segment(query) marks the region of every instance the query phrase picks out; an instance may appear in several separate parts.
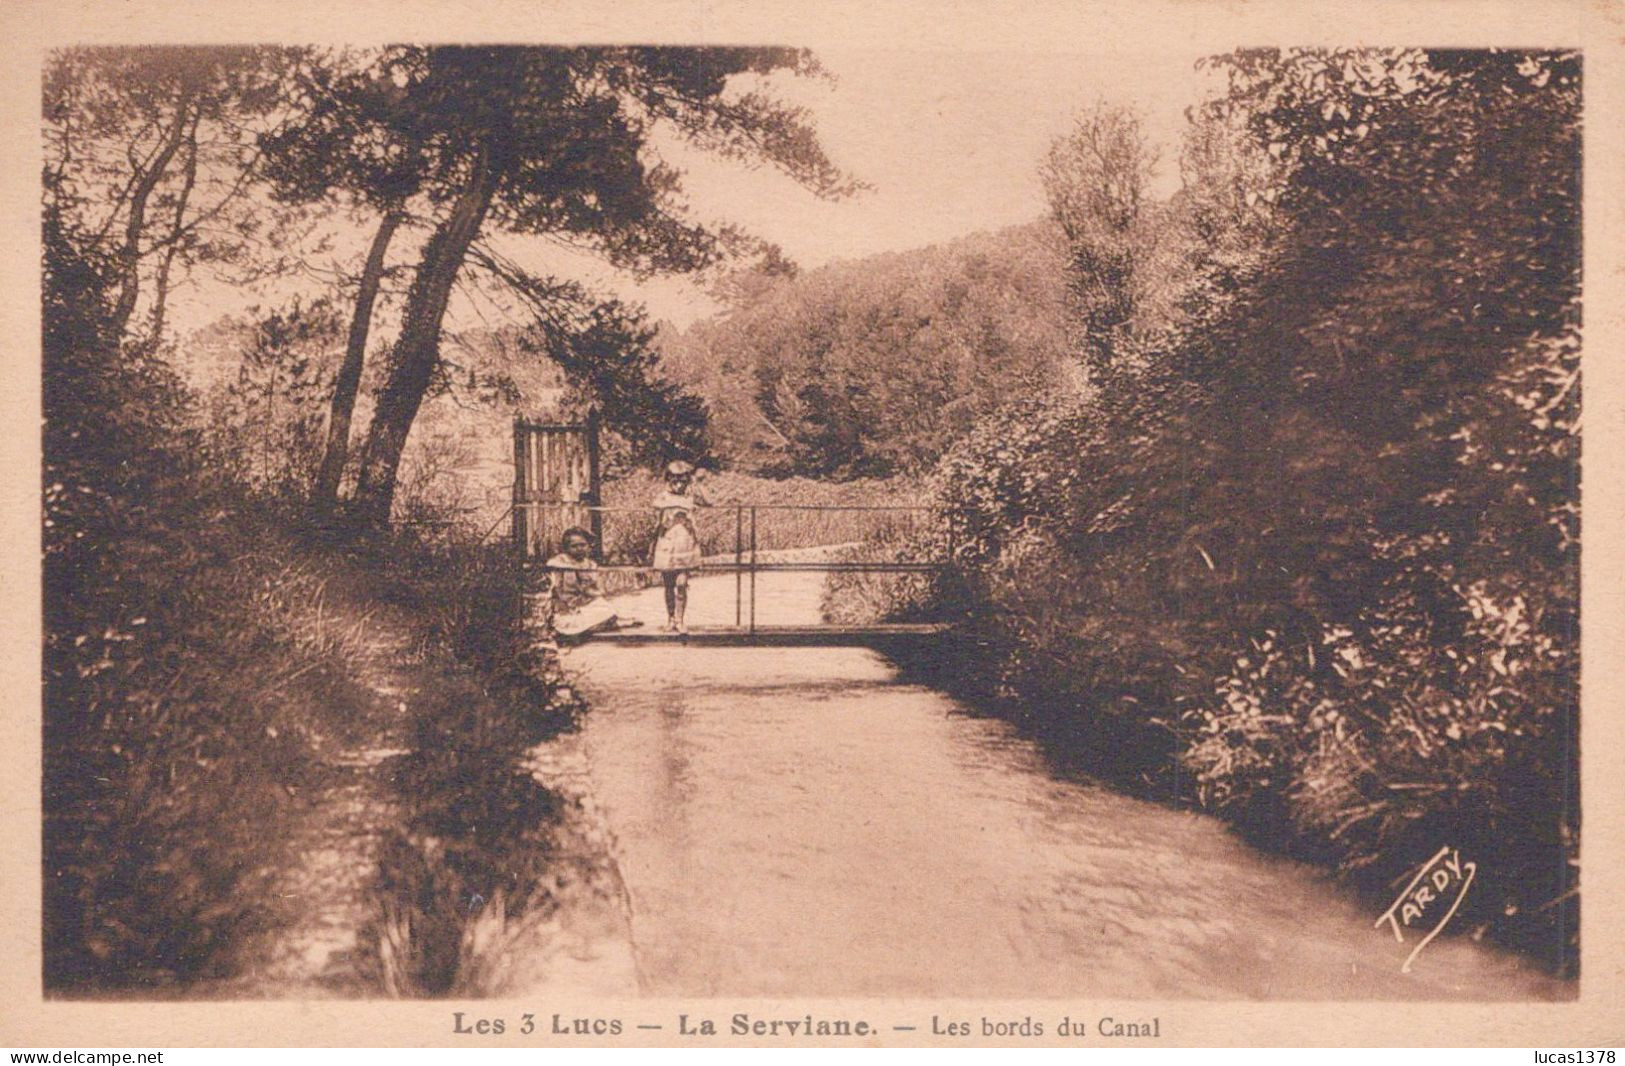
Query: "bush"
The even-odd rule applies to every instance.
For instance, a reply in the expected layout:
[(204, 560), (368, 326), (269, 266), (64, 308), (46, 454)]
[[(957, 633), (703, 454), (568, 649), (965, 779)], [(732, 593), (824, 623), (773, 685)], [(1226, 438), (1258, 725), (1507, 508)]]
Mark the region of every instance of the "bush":
[(53, 582), (46, 659), (44, 778), (47, 983), (54, 988), (153, 986), (230, 973), (254, 935), (279, 920), (269, 880), (289, 860), (279, 829), (316, 770), (315, 739), (365, 705), (368, 694), (349, 674), (346, 644), (356, 638), (307, 608), (322, 600), (326, 577), (318, 561), (289, 562), (301, 554), (249, 508), (223, 508), (217, 498), (196, 526), (128, 533), (110, 546), (122, 561), (99, 571), (108, 592)]
[[(1252, 127), (1290, 161), (1275, 192), (1281, 228), (1236, 289), (1128, 366), (1104, 368), (1089, 399), (1022, 406), (986, 421), (938, 468), (935, 497), (956, 524), (958, 574), (923, 597), (909, 589), (892, 608), (958, 617), (965, 653), (939, 657), (969, 672), (949, 679), (975, 695), (1014, 707), (1097, 772), (1225, 815), (1256, 839), (1332, 865), (1368, 888), (1398, 880), (1447, 842), (1488, 872), (1459, 913), (1571, 970), (1576, 963), (1578, 592), (1577, 70), (1571, 57), (1489, 53), (1417, 55), (1298, 53), (1243, 56), (1227, 103), (1261, 119)], [(1335, 98), (1339, 65), (1351, 71), (1406, 69), (1346, 107)]]
[(247, 798), (254, 816), (269, 817), (286, 795), (280, 788), (304, 768), (297, 736), (266, 696), (319, 685), (322, 654), (291, 627), (262, 557), (243, 558), (246, 540), (232, 537), (228, 495), (205, 478), (196, 439), (185, 426), (190, 399), (166, 365), (148, 352), (121, 350), (106, 296), (110, 267), (82, 249), (52, 209), (45, 227), (44, 442), (44, 946), (46, 987), (149, 985), (185, 980), (230, 967), (232, 948), (269, 918), (258, 888), (275, 857), (252, 817), (220, 823), (214, 812)]

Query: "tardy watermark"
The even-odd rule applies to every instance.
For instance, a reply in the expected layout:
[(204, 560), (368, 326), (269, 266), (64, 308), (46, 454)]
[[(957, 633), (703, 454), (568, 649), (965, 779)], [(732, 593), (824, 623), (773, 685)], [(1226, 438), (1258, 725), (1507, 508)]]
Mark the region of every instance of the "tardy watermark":
[(1408, 973), (1416, 957), (1443, 929), (1459, 908), (1476, 874), (1476, 864), (1462, 859), (1458, 850), (1446, 845), (1423, 864), (1407, 886), (1376, 922), (1376, 928), (1388, 921), (1397, 940), (1402, 944), (1406, 943), (1405, 931), (1425, 926), (1429, 915), (1449, 901), (1448, 908), (1426, 934), (1416, 944), (1401, 967), (1401, 973)]

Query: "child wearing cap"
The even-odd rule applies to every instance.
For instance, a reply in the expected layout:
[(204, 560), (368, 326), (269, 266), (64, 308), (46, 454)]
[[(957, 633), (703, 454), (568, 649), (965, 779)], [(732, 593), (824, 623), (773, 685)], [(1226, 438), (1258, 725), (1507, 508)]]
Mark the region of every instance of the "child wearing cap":
[(668, 616), (665, 631), (687, 633), (685, 622), (689, 569), (700, 564), (701, 554), (691, 515), (694, 508), (709, 506), (709, 502), (692, 486), (695, 469), (690, 463), (678, 460), (667, 465), (665, 473), (665, 488), (655, 496), (653, 504), (659, 515), (659, 532), (652, 552), (651, 567), (661, 573)]

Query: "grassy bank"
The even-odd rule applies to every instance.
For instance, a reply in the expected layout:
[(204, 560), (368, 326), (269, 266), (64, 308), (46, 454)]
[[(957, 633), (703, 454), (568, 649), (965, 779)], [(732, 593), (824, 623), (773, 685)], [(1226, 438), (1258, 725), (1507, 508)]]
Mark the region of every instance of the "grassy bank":
[(589, 839), (578, 797), (542, 785), (525, 758), (532, 747), (572, 727), (583, 707), (560, 673), (556, 657), (534, 643), (535, 633), (516, 623), (517, 577), (511, 551), (451, 541), (392, 556), (378, 583), (378, 599), (420, 622), (421, 666), (402, 724), (406, 750), (379, 767), (401, 816), (384, 834), (371, 884), (372, 917), (359, 939), (370, 952), (368, 976), (384, 994), (403, 997), (496, 995), (509, 989), (517, 968), (533, 967), (549, 946), (537, 942), (561, 911), (586, 895), (598, 904), (620, 891), (603, 849)]
[(273, 539), (259, 536), (221, 537), (206, 527), (161, 540), (130, 537), (112, 546), (124, 563), (98, 600), (49, 601), (70, 591), (49, 586), (44, 716), (45, 966), (47, 988), (66, 989), (173, 984), (230, 972), (254, 934), (280, 918), (266, 891), (277, 866), (286, 860), (270, 827), (287, 816), (296, 792), (319, 773), (319, 737), (358, 717), (367, 695), (343, 665), (348, 651), (363, 635), (305, 607), (320, 602), (328, 571), (305, 560), (292, 560)]
[[(484, 768), (506, 759), (509, 780), (527, 741), (569, 719), (543, 663), (524, 645), (514, 612), (513, 577), (506, 555), (400, 537), (341, 548), (299, 532), (289, 513), (221, 491), (199, 505), (123, 531), (96, 565), (55, 578), (77, 578), (48, 603), (45, 709), (45, 974), (48, 989), (69, 996), (128, 988), (180, 990), (198, 982), (232, 982), (305, 910), (331, 901), (302, 898), (289, 879), (304, 858), (301, 826), (326, 817), (322, 806), (345, 789), (389, 790), (352, 766), (357, 752), (408, 747), (426, 752), (398, 771), (402, 825), (419, 824), (425, 803), (462, 804), (424, 783), (429, 767), (477, 749)], [(533, 783), (523, 815), (544, 824), (549, 812), (546, 792)], [(380, 865), (380, 882), (401, 876), (401, 851), (392, 843)], [(489, 803), (465, 814), (487, 834), (495, 814)], [(351, 860), (367, 864), (364, 847)]]

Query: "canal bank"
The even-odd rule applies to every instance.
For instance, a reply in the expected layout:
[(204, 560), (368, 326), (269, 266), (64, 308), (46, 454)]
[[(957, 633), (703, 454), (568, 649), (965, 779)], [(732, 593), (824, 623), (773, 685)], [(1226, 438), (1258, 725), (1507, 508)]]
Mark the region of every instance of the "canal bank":
[[(581, 646), (566, 653), (565, 667), (590, 704), (579, 731), (589, 791), (625, 887), (639, 991), (647, 995), (1068, 997), (1251, 999), (1561, 1000), (1575, 991), (1514, 954), (1460, 938), (1442, 937), (1402, 974), (1405, 955), (1368, 905), (1312, 867), (1259, 853), (1210, 817), (1126, 796), (1083, 774), (1060, 769), (1009, 723), (977, 714), (941, 692), (907, 680), (890, 660), (857, 648), (701, 648), (674, 643), (655, 647)], [(760, 617), (778, 625), (819, 621), (820, 575), (777, 574), (761, 578)], [(733, 605), (729, 578), (695, 581), (690, 622), (720, 624)], [(625, 615), (659, 622), (659, 592), (618, 599)]]

